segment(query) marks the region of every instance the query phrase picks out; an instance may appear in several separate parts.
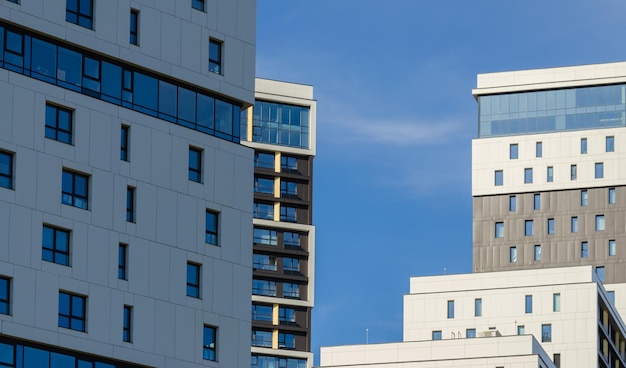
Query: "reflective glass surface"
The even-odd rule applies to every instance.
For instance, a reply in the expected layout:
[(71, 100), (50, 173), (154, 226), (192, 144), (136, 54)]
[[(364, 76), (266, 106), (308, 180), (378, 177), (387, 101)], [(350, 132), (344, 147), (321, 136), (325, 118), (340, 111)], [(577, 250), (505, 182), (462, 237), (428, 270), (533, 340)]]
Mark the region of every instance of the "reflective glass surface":
[(12, 189), (13, 185), (12, 154), (4, 152), (0, 152), (0, 187)]
[(273, 316), (273, 310), (272, 306), (260, 305), (252, 305), (252, 320), (259, 321), (261, 321), (272, 322)]
[(0, 313), (3, 314), (8, 315), (11, 313), (10, 306), (11, 289), (10, 288), (11, 283), (10, 278), (0, 277)]
[(254, 242), (257, 244), (270, 245), (274, 246), (277, 245), (277, 232), (273, 230), (266, 229), (254, 228), (253, 234)]
[(299, 148), (309, 148), (309, 107), (298, 106), (260, 101), (256, 101), (253, 111), (253, 141), (287, 146)]
[(307, 368), (306, 360), (304, 359), (289, 358), (283, 357), (272, 356), (252, 355), (251, 358), (251, 368)]

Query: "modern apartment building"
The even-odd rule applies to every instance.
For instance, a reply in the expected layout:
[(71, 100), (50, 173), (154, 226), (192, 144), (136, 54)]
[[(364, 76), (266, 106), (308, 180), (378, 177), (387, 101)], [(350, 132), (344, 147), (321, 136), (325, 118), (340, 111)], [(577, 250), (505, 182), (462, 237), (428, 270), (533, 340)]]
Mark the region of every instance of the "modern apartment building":
[(311, 310), (314, 304), (314, 282), (315, 228), (312, 224), (313, 159), (315, 155), (316, 102), (313, 98), (312, 86), (256, 78), (255, 103), (242, 118), (242, 144), (254, 149), (254, 205), (252, 307), (252, 353), (251, 368), (307, 368), (312, 366), (311, 339)]
[(142, 367), (241, 367), (249, 365), (250, 302), (252, 253), (253, 151), (240, 144), (240, 112), (254, 104), (255, 34), (255, 0), (119, 0), (0, 0), (0, 224), (0, 366), (20, 368), (76, 367), (83, 368)]
[(484, 74), (478, 75), (477, 88), (472, 91), (479, 105), (478, 137), (472, 143), (473, 247), (474, 272), (593, 264), (604, 283), (626, 283), (626, 171), (623, 166), (626, 152), (626, 63), (615, 63)]

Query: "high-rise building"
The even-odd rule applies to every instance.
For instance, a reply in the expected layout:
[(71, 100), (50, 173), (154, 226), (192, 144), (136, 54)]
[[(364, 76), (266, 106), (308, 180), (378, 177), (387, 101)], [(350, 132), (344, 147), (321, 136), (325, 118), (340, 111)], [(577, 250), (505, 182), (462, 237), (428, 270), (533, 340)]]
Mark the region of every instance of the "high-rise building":
[(615, 63), (484, 74), (478, 75), (477, 86), (473, 91), (479, 107), (478, 137), (472, 143), (473, 247), (473, 266), (475, 272), (593, 264), (604, 283), (624, 283), (626, 278), (626, 172), (624, 168), (626, 145), (626, 63)]
[(250, 363), (250, 309), (252, 250), (253, 152), (240, 144), (240, 112), (254, 104), (255, 32), (255, 0), (130, 0), (0, 0), (0, 300), (0, 366), (19, 368), (77, 367), (82, 368), (144, 367), (244, 367)]
[(315, 228), (312, 223), (313, 160), (315, 153), (316, 102), (313, 98), (312, 86), (256, 78), (255, 104), (242, 118), (242, 144), (254, 149), (253, 269), (252, 294), (252, 368), (267, 368), (281, 367), (296, 368), (312, 367), (311, 338), (311, 310), (314, 304), (314, 278)]

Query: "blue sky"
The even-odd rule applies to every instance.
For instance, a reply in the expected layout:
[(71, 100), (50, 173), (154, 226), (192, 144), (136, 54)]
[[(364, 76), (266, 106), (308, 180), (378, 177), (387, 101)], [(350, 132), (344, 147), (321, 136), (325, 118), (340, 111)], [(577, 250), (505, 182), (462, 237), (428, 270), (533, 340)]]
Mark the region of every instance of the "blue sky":
[(402, 296), (408, 292), (410, 276), (471, 272), (472, 217), (471, 206), (471, 139), (477, 135), (477, 105), (471, 94), (478, 73), (621, 61), (626, 61), (626, 2), (615, 0), (521, 1), (483, 0), (392, 0), (385, 2), (369, 0), (319, 0), (315, 1), (257, 0), (257, 76), (312, 85), (318, 104), (317, 127), (317, 156), (314, 163), (314, 222), (317, 227), (316, 290), (312, 339), (317, 363), (320, 346), (365, 343), (365, 330), (369, 329), (369, 343), (402, 340)]

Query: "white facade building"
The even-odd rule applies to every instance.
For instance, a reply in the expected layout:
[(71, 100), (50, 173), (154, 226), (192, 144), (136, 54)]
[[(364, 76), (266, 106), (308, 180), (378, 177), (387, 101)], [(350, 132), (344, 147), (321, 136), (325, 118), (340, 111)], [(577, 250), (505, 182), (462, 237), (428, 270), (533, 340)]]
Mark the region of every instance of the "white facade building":
[(0, 1), (0, 241), (0, 367), (107, 367), (244, 367), (250, 365), (250, 298), (251, 292), (253, 151), (239, 144), (239, 113), (254, 103), (255, 0), (104, 1), (100, 0), (4, 0)]

